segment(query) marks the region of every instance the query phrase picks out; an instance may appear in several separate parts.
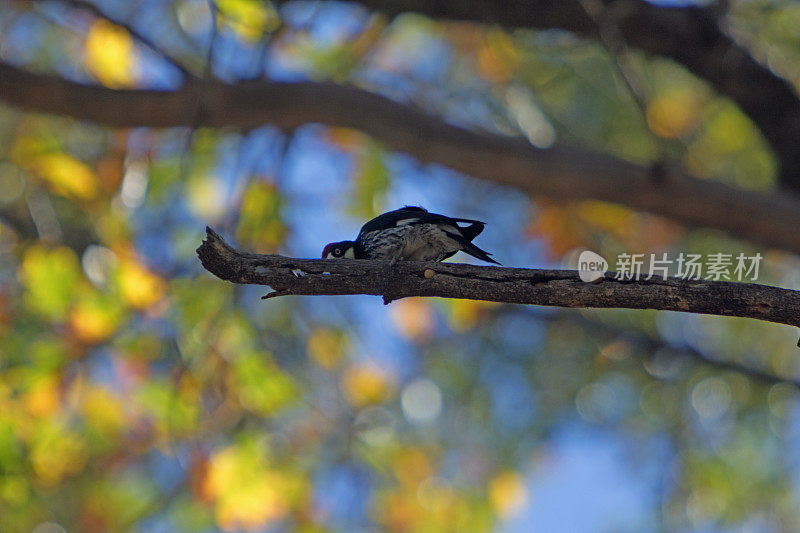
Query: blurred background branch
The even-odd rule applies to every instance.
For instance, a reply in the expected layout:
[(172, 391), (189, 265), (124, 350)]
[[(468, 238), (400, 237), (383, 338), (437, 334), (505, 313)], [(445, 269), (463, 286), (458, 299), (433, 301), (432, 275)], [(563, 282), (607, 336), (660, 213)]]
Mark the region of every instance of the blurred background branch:
[[(719, 229), (759, 244), (800, 252), (800, 201), (794, 195), (747, 192), (718, 183), (695, 179), (676, 169), (666, 169), (655, 184), (652, 168), (627, 162), (614, 157), (572, 147), (535, 148), (523, 140), (493, 134), (473, 132), (445, 122), (425, 112), (358, 88), (325, 83), (241, 82), (233, 86), (207, 79), (201, 86), (193, 82), (177, 91), (117, 90), (78, 84), (52, 76), (31, 73), (7, 64), (0, 64), (0, 99), (29, 110), (67, 115), (117, 127), (155, 127), (186, 126), (255, 128), (268, 123), (287, 130), (312, 122), (361, 130), (397, 150), (408, 152), (421, 161), (439, 163), (465, 174), (516, 187), (532, 195), (542, 194), (562, 199), (588, 198), (613, 202), (668, 217), (685, 224)], [(203, 113), (197, 113), (198, 90), (204, 97)]]
[[(791, 84), (755, 59), (749, 51), (724, 32), (726, 2), (715, 2), (707, 6), (688, 6), (672, 7), (655, 5), (643, 0), (602, 0), (618, 33), (627, 45), (651, 54), (671, 58), (711, 84), (716, 90), (734, 100), (758, 126), (775, 150), (781, 165), (780, 182), (787, 189), (800, 190), (800, 152), (796, 148), (796, 139), (800, 138), (800, 97)], [(561, 29), (592, 37), (598, 37), (602, 29), (583, 8), (580, 0), (559, 0), (462, 2), (455, 0), (429, 2), (425, 0), (359, 0), (359, 4), (392, 15), (408, 12), (417, 12), (433, 18), (467, 21), (485, 24), (498, 24), (511, 28)]]

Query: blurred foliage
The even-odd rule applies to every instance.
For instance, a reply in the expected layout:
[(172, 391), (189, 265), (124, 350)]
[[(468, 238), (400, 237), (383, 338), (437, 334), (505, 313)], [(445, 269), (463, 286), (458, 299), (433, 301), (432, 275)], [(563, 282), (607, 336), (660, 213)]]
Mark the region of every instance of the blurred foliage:
[(86, 37), (85, 48), (85, 61), (86, 68), (99, 82), (108, 87), (119, 88), (129, 86), (134, 82), (136, 60), (134, 56), (135, 46), (132, 38), (126, 30), (103, 19), (98, 19), (92, 23)]
[[(531, 199), (420, 165), (351, 130), (308, 126), (288, 137), (267, 127), (249, 132), (130, 129), (118, 131), (4, 107), (0, 109), (0, 531), (453, 531), (526, 530), (548, 484), (559, 482), (561, 515), (580, 514), (588, 498), (600, 498), (632, 476), (637, 495), (592, 517), (595, 531), (798, 531), (800, 407), (795, 384), (747, 372), (748, 367), (791, 379), (798, 371), (795, 333), (787, 328), (744, 320), (639, 311), (555, 311), (468, 301), (402, 299), (385, 308), (374, 298), (308, 298), (259, 300), (259, 291), (222, 282), (202, 270), (193, 254), (208, 223), (251, 251), (317, 256), (326, 240), (351, 238), (364, 219), (403, 203), (419, 203), (491, 222), (482, 238), (506, 265), (566, 264), (584, 246), (602, 253), (757, 252), (751, 246), (707, 230), (688, 230), (671, 221), (600, 202), (557, 203), (546, 198)], [(210, 73), (230, 81), (255, 77), (322, 79), (355, 83), (439, 114), (454, 123), (525, 137), (538, 147), (572, 142), (644, 164), (664, 158), (703, 178), (754, 190), (774, 188), (775, 160), (756, 128), (734, 104), (674, 63), (628, 51), (627, 58), (647, 95), (637, 104), (602, 46), (558, 31), (511, 30), (404, 15), (390, 21), (354, 6), (292, 2), (280, 6), (252, 0), (205, 0), (124, 3), (96, 1), (109, 20), (65, 2), (10, 2), (0, 7), (0, 59), (109, 88), (175, 87), (177, 72), (137, 36), (141, 35), (198, 71), (210, 57)], [(772, 68), (800, 83), (797, 3), (777, 0), (731, 1), (730, 29)], [(622, 455), (603, 482), (582, 486), (559, 467), (559, 436), (575, 426), (591, 436), (569, 440), (587, 450), (610, 438)], [(800, 262), (788, 254), (765, 250), (760, 282), (798, 288)]]
[(214, 4), (217, 10), (218, 23), (221, 28), (229, 28), (238, 36), (246, 41), (253, 42), (260, 40), (265, 33), (275, 30), (280, 24), (280, 17), (271, 5), (257, 0), (219, 0)]

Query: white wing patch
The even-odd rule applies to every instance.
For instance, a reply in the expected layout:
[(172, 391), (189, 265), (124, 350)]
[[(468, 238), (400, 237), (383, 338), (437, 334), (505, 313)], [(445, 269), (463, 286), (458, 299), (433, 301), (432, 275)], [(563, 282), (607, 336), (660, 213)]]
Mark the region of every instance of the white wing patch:
[(416, 218), (410, 218), (398, 220), (396, 223), (396, 226), (406, 225), (408, 224), (412, 224), (420, 220), (417, 216)]
[(455, 225), (443, 225), (438, 227), (445, 232), (447, 232), (458, 235), (463, 235), (459, 226)]

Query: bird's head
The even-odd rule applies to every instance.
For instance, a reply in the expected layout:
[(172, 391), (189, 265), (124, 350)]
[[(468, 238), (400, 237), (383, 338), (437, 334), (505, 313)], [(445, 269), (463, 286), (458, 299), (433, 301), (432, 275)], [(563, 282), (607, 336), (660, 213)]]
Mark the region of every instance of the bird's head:
[(340, 242), (330, 243), (325, 246), (322, 253), (322, 259), (334, 258), (337, 259), (342, 258), (355, 259), (355, 254), (354, 241), (342, 241)]

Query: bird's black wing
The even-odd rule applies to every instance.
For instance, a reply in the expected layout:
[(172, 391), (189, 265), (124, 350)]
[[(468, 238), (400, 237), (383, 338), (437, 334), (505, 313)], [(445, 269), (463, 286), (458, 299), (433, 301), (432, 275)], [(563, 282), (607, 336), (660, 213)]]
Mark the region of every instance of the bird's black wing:
[(405, 207), (385, 213), (374, 218), (363, 225), (360, 231), (359, 235), (369, 232), (393, 228), (399, 225), (398, 223), (407, 223), (419, 218), (420, 215), (428, 213), (424, 208), (412, 206), (405, 206)]
[[(368, 232), (388, 229), (407, 224), (424, 224), (428, 223), (437, 224), (445, 224), (454, 226), (459, 229), (466, 239), (471, 240), (475, 238), (483, 229), (484, 223), (476, 220), (449, 217), (435, 213), (431, 213), (423, 208), (414, 206), (406, 206), (406, 207), (385, 213), (367, 222), (361, 229), (359, 235), (362, 235)], [(465, 228), (458, 226), (458, 223), (466, 223), (471, 225)]]

